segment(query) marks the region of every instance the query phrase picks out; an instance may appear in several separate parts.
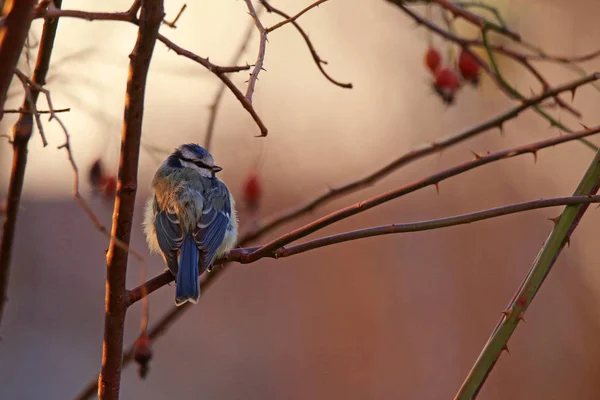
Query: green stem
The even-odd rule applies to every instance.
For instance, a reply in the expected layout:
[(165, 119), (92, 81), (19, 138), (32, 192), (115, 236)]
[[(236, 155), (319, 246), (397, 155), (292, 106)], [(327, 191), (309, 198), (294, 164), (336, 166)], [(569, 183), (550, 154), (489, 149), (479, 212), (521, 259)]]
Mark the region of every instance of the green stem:
[[(503, 350), (507, 349), (506, 345), (524, 314), (565, 245), (587, 209), (588, 205), (572, 205), (566, 206), (556, 223), (553, 230), (540, 251), (523, 283), (511, 301), (507, 310), (495, 329), (461, 387), (454, 400), (474, 399), (484, 383)], [(593, 195), (597, 192), (600, 184), (600, 152), (599, 150), (574, 193), (574, 196)]]

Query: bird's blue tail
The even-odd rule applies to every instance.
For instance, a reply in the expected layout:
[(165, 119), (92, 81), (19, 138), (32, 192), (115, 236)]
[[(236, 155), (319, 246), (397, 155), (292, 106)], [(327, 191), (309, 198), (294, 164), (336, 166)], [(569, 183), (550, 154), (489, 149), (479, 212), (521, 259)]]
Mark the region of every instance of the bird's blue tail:
[(175, 302), (178, 306), (183, 304), (188, 301), (196, 303), (200, 295), (198, 264), (199, 258), (199, 250), (192, 236), (188, 235), (184, 240), (180, 248), (179, 266), (176, 278), (176, 297)]

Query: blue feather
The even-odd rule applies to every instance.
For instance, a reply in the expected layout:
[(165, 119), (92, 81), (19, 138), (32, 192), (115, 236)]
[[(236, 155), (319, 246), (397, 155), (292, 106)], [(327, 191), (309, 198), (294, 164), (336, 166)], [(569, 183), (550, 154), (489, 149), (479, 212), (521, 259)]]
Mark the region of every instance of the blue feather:
[(198, 264), (199, 258), (199, 250), (194, 239), (191, 235), (187, 235), (183, 241), (180, 250), (179, 268), (176, 277), (176, 304), (180, 305), (188, 301), (196, 303), (200, 295), (199, 278)]

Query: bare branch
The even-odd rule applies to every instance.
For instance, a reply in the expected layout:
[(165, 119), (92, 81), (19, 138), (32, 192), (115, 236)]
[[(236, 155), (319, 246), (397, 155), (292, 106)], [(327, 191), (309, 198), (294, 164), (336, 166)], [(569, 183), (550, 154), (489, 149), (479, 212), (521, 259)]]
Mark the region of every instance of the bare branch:
[[(343, 88), (351, 89), (353, 87), (352, 83), (344, 83), (336, 80), (332, 77), (324, 70), (323, 65), (327, 65), (327, 62), (321, 59), (313, 45), (308, 35), (303, 29), (296, 21), (291, 21), (292, 24), (297, 30), (303, 38), (306, 44), (317, 67), (320, 71), (324, 77), (332, 83)], [(289, 15), (271, 5), (265, 0), (260, 0), (261, 4), (263, 4), (268, 13), (272, 12), (283, 17), (283, 18), (290, 19)]]
[(316, 208), (336, 199), (371, 185), (387, 176), (398, 169), (431, 154), (437, 153), (447, 148), (494, 128), (502, 130), (504, 123), (519, 116), (522, 112), (548, 98), (553, 97), (563, 92), (572, 91), (583, 85), (593, 82), (600, 79), (600, 73), (596, 73), (544, 92), (539, 95), (526, 100), (519, 105), (491, 119), (457, 134), (449, 135), (434, 142), (426, 143), (404, 154), (383, 167), (364, 177), (339, 187), (330, 189), (325, 193), (297, 207), (274, 216), (268, 220), (258, 223), (255, 228), (247, 233), (248, 240), (253, 240), (264, 233), (280, 226), (285, 223), (310, 212)]
[[(226, 73), (237, 72), (250, 69), (250, 66), (219, 66), (212, 63), (206, 58), (201, 57), (190, 51), (179, 46), (161, 34), (158, 34), (158, 40), (160, 41), (177, 54), (189, 59), (200, 64), (214, 74), (226, 85), (257, 124), (261, 132), (261, 136), (267, 136), (268, 130), (254, 109), (251, 103), (226, 75)], [(121, 21), (139, 25), (139, 22), (136, 16), (137, 10), (133, 5), (129, 10), (122, 12), (105, 13), (101, 12), (87, 12), (76, 10), (59, 10), (38, 8), (34, 14), (34, 18), (41, 18), (50, 19), (64, 17), (69, 17), (88, 20), (89, 21)]]
[(176, 24), (179, 19), (187, 7), (187, 4), (184, 3), (179, 11), (175, 17), (172, 21), (169, 21), (163, 20), (162, 23), (168, 26), (173, 29), (175, 29), (177, 28)]
[(258, 79), (259, 72), (263, 69), (263, 65), (266, 51), (267, 31), (264, 27), (259, 18), (253, 5), (252, 0), (245, 0), (250, 15), (253, 19), (256, 27), (260, 35), (259, 48), (257, 58), (249, 79), (246, 94), (246, 98), (251, 105), (252, 101), (252, 97), (255, 89), (256, 82)]
[(497, 24), (485, 19), (480, 16), (460, 7), (448, 0), (432, 0), (429, 2), (434, 3), (451, 12), (456, 17), (460, 17), (481, 29), (487, 29), (495, 31), (517, 42), (521, 42), (521, 38), (520, 34), (509, 29), (506, 26)]
[(401, 223), (362, 229), (324, 237), (286, 248), (284, 247), (274, 253), (273, 258), (287, 257), (318, 248), (355, 240), (383, 235), (424, 231), (466, 224), (536, 209), (568, 205), (574, 205), (596, 203), (600, 202), (600, 196), (573, 196), (557, 198), (542, 199), (514, 204), (455, 216), (411, 223)]
[[(206, 129), (204, 144), (205, 149), (210, 150), (218, 113), (226, 87), (225, 83), (222, 82), (214, 97), (214, 99), (210, 107), (210, 113)], [(230, 64), (233, 65), (237, 65), (240, 61), (248, 45), (254, 29), (254, 23), (253, 21), (248, 24), (248, 26), (242, 37), (242, 40), (240, 46), (232, 58)], [(256, 14), (258, 17), (264, 8), (262, 7), (256, 7)]]
[(294, 22), (301, 16), (313, 8), (318, 6), (327, 1), (328, 0), (318, 0), (299, 12), (295, 15), (291, 17), (286, 18), (286, 20), (280, 22), (266, 29), (266, 33), (269, 33), (289, 23)]
[[(284, 246), (334, 223), (405, 195), (429, 186), (436, 185), (440, 182), (449, 178), (487, 164), (525, 154), (532, 154), (536, 156), (539, 150), (600, 133), (600, 126), (591, 129), (587, 129), (576, 133), (567, 134), (480, 156), (471, 161), (465, 162), (432, 175), (401, 187), (336, 211), (302, 227), (281, 236), (262, 246), (256, 247), (234, 249), (227, 255), (221, 259), (215, 260), (214, 265), (218, 265), (227, 262), (236, 262), (244, 264), (249, 264), (266, 257), (277, 258), (278, 252)], [(167, 271), (146, 282), (143, 286), (129, 290), (129, 305), (141, 299), (144, 292), (148, 294), (173, 281), (173, 275)], [(245, 234), (240, 241), (240, 245), (247, 243), (251, 237)], [(262, 235), (267, 231), (261, 231)]]
[[(111, 235), (129, 245), (137, 187), (137, 177), (142, 128), (145, 91), (147, 76), (160, 25), (164, 17), (163, 0), (142, 0), (141, 5), (139, 27), (136, 43), (130, 56), (130, 60), (123, 126), (123, 132), (116, 199), (113, 216), (113, 225)], [(128, 253), (117, 245), (115, 241), (111, 239), (107, 256), (106, 301), (102, 367), (98, 382), (98, 396), (100, 400), (119, 399), (123, 344), (124, 322), (127, 308), (126, 286), (126, 277)]]
[[(402, 0), (387, 0), (397, 6), (418, 23), (424, 25), (431, 31), (439, 35), (445, 39), (460, 45), (481, 67), (496, 84), (501, 91), (511, 98), (523, 101), (526, 97), (510, 85), (500, 72), (495, 60), (494, 52), (500, 53), (512, 58), (517, 62), (521, 64), (531, 72), (534, 68), (527, 62), (526, 58), (521, 57), (516, 52), (508, 50), (504, 47), (491, 45), (487, 40), (487, 28), (482, 30), (483, 40), (475, 39), (465, 39), (441, 28), (435, 24), (411, 10)], [(532, 108), (553, 126), (567, 132), (574, 132), (556, 119), (537, 106)], [(492, 65), (491, 67), (477, 54), (470, 49), (470, 46), (479, 46), (485, 48), (491, 60)], [(550, 86), (536, 69), (534, 75), (540, 82), (544, 90), (548, 90)], [(557, 104), (578, 116), (579, 113), (570, 106), (565, 107), (566, 103), (559, 99)], [(597, 152), (598, 147), (583, 138), (580, 142)]]
[(536, 155), (539, 150), (595, 134), (600, 131), (599, 127), (578, 132), (555, 137), (478, 157), (474, 160), (457, 165), (420, 180), (399, 188), (336, 211), (315, 221), (273, 240), (248, 254), (244, 252), (237, 254), (233, 252), (227, 257), (227, 261), (236, 261), (244, 263), (249, 263), (267, 256), (271, 256), (280, 248), (284, 246), (334, 223), (415, 191), (431, 185), (435, 185), (444, 180), (489, 163), (514, 157), (523, 154), (531, 154)]

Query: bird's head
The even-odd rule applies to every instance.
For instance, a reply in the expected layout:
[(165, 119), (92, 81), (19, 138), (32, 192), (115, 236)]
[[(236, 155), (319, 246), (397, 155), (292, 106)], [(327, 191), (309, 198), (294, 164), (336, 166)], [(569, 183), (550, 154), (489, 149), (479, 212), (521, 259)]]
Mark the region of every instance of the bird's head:
[(222, 170), (222, 168), (214, 164), (214, 160), (211, 154), (202, 147), (197, 144), (189, 143), (191, 144), (184, 144), (175, 150), (167, 160), (168, 165), (172, 167), (179, 168), (184, 167), (194, 169), (203, 176), (214, 176), (214, 174)]

